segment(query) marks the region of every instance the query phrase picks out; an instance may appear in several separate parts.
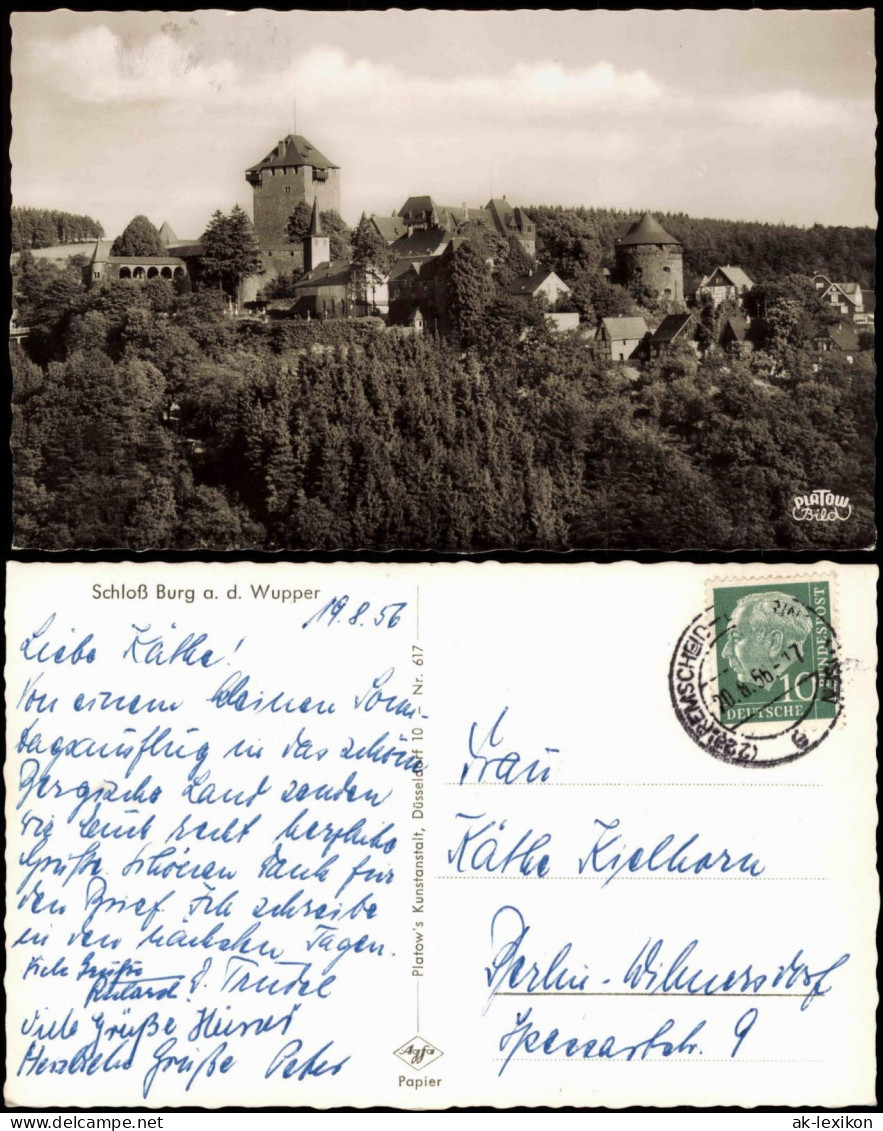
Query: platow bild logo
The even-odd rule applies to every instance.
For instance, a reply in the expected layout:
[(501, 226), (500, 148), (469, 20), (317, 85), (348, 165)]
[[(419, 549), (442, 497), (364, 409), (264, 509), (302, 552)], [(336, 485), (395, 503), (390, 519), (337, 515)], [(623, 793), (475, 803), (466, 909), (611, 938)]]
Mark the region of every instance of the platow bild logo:
[(822, 522), (845, 521), (851, 516), (851, 507), (848, 496), (837, 495), (827, 490), (816, 490), (808, 494), (795, 496), (792, 512), (792, 517), (798, 521), (818, 521)]

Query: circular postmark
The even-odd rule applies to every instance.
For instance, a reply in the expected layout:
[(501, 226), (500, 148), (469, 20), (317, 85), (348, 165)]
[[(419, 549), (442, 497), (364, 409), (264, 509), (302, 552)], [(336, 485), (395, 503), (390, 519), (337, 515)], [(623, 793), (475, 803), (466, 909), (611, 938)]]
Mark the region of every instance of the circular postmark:
[(829, 602), (813, 602), (780, 590), (786, 587), (768, 585), (735, 591), (730, 604), (718, 600), (692, 619), (679, 637), (669, 667), (669, 690), (675, 714), (688, 735), (707, 753), (724, 762), (745, 766), (768, 768), (794, 761), (818, 747), (835, 727), (843, 709), (838, 639), (827, 615)]

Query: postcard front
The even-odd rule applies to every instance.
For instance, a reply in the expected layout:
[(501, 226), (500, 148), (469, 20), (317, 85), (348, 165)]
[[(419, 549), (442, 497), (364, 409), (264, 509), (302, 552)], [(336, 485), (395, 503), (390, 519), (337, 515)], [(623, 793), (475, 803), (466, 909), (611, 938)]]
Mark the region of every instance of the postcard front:
[(13, 565), (8, 606), (7, 909), (7, 1103), (20, 1106), (335, 1106), (845, 1104), (873, 1102), (876, 881), (874, 850), (874, 569), (854, 566), (661, 566)]

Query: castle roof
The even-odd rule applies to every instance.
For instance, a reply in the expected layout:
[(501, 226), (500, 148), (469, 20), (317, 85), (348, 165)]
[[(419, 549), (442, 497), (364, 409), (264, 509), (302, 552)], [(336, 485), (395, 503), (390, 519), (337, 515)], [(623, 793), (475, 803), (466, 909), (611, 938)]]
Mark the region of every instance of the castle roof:
[(486, 210), (492, 219), (495, 227), (503, 234), (508, 234), (513, 228), (520, 231), (533, 223), (520, 207), (513, 208), (505, 198), (492, 198), (486, 206)]
[(255, 172), (263, 168), (301, 166), (311, 166), (318, 169), (332, 169), (339, 168), (319, 151), (302, 135), (289, 134), (261, 161), (247, 169), (247, 173)]
[(486, 209), (465, 207), (441, 206), (439, 210), (444, 221), (453, 228), (466, 223), (475, 222), (489, 226), (493, 224), (491, 213)]
[(314, 198), (309, 235), (318, 237), (323, 235), (318, 197)]
[(343, 286), (348, 284), (351, 272), (351, 264), (346, 260), (334, 260), (322, 264), (298, 278), (294, 284), (295, 289), (303, 287), (332, 286)]
[(398, 257), (417, 258), (429, 257), (440, 253), (451, 239), (451, 233), (444, 229), (417, 230), (410, 235), (399, 238), (392, 246), (392, 250)]
[(197, 257), (203, 255), (203, 243), (198, 241), (192, 241), (173, 245), (168, 245), (167, 250), (169, 253), (179, 257)]
[(374, 225), (381, 236), (387, 243), (391, 243), (403, 236), (407, 235), (407, 227), (401, 219), (397, 216), (388, 217), (384, 216), (372, 215), (371, 220)]
[(419, 275), (419, 265), (412, 259), (404, 258), (400, 258), (395, 260), (390, 270), (389, 277), (390, 281), (398, 279), (410, 273), (415, 275)]
[(398, 211), (398, 217), (420, 216), (425, 213), (432, 213), (436, 211), (437, 207), (430, 195), (418, 195), (409, 197)]
[(159, 231), (159, 238), (166, 247), (179, 244), (181, 242), (171, 227), (168, 221), (164, 221)]
[(96, 239), (94, 250), (89, 260), (93, 263), (106, 260), (110, 257), (111, 249), (115, 240)]
[(666, 244), (679, 245), (679, 241), (665, 231), (653, 215), (646, 211), (641, 218), (630, 226), (626, 234), (616, 242), (618, 246), (650, 244)]
[(163, 266), (184, 266), (184, 260), (173, 255), (159, 256), (148, 256), (106, 256), (105, 261), (112, 264), (122, 265)]

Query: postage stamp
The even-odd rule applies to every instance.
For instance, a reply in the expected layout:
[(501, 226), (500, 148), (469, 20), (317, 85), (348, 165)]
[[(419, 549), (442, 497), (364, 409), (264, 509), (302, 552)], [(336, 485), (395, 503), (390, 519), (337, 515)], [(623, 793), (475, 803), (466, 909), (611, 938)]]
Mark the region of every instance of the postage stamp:
[(757, 766), (771, 766), (799, 758), (823, 742), (842, 712), (840, 669), (830, 580), (821, 576), (787, 580), (750, 579), (738, 585), (710, 582), (706, 591), (706, 608), (683, 631), (672, 659), (669, 678), (672, 701), (679, 720), (695, 742), (720, 760)]
[(834, 683), (830, 587), (827, 580), (717, 587), (713, 588), (713, 606), (716, 623), (724, 628), (715, 641), (718, 719), (726, 724), (754, 723), (835, 718), (837, 708)]

